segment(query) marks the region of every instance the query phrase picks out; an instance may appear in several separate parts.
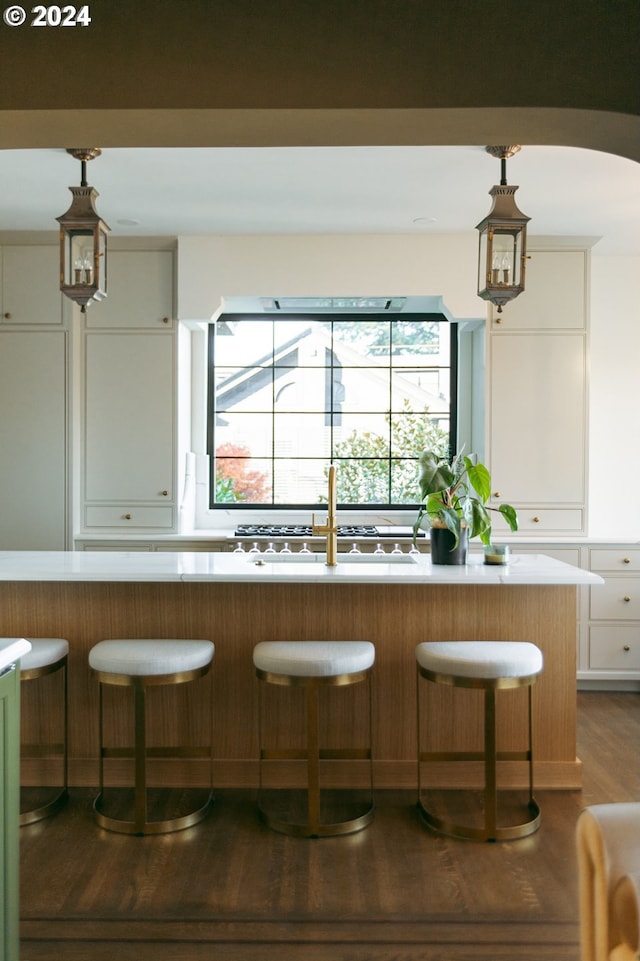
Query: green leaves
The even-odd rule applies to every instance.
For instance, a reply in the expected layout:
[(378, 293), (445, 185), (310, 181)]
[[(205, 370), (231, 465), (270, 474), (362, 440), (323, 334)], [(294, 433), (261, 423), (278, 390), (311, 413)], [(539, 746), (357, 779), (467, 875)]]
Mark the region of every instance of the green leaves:
[(422, 503), (414, 525), (414, 542), (418, 529), (427, 530), (434, 525), (446, 527), (455, 535), (457, 545), (463, 525), (467, 527), (470, 538), (478, 536), (485, 545), (491, 544), (491, 529), (490, 511), (498, 512), (504, 517), (512, 531), (518, 530), (517, 513), (511, 505), (502, 505), (498, 508), (486, 506), (491, 494), (491, 476), (486, 466), (478, 462), (475, 455), (465, 456), (458, 454), (450, 465), (430, 449), (420, 455), (419, 483)]
[(419, 458), (420, 469), (419, 474), (419, 482), (422, 499), (435, 492), (444, 491), (453, 485), (454, 481), (454, 476), (451, 470), (446, 463), (439, 463), (438, 458), (432, 451), (425, 451)]
[(486, 466), (480, 463), (473, 464), (469, 457), (464, 457), (469, 483), (478, 495), (483, 505), (489, 499), (491, 488), (491, 481), (490, 474)]

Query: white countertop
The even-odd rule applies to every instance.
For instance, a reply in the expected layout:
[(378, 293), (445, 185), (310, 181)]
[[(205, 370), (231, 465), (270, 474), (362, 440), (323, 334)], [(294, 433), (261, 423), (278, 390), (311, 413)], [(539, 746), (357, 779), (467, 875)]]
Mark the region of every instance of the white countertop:
[(13, 664), (26, 654), (31, 650), (31, 644), (24, 638), (0, 638), (0, 674), (2, 674), (6, 668)]
[(323, 555), (259, 555), (218, 552), (134, 552), (110, 551), (84, 552), (27, 551), (23, 552), (0, 552), (0, 581), (115, 582), (196, 582), (343, 583), (456, 584), (567, 585), (600, 584), (604, 581), (597, 575), (542, 554), (512, 554), (508, 566), (484, 565), (482, 555), (470, 555), (466, 566), (432, 565), (429, 555), (376, 556), (372, 555), (339, 555), (337, 567), (330, 568), (325, 565)]

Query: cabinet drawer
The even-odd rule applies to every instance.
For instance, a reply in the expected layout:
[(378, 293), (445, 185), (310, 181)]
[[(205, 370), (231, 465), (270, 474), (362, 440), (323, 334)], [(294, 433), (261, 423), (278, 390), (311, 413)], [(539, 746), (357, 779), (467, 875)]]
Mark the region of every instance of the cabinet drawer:
[(590, 669), (633, 670), (640, 670), (640, 626), (628, 626), (614, 625), (610, 626), (598, 625), (590, 628), (589, 663)]
[(590, 567), (592, 571), (617, 571), (621, 572), (640, 571), (640, 549), (621, 547), (605, 549), (598, 548), (590, 550)]
[(576, 567), (581, 567), (579, 548), (560, 547), (551, 546), (545, 543), (537, 544), (533, 547), (523, 547), (517, 543), (512, 543), (511, 548), (512, 554), (542, 554), (553, 558)]
[(173, 509), (169, 507), (135, 507), (91, 506), (86, 508), (85, 520), (87, 528), (100, 527), (112, 528), (117, 527), (170, 529), (173, 525)]
[(604, 581), (604, 585), (590, 588), (590, 610), (592, 619), (607, 620), (629, 620), (640, 619), (640, 577), (616, 578), (612, 577)]
[[(556, 509), (552, 508), (538, 510), (534, 508), (524, 508), (513, 505), (517, 508), (519, 533), (535, 534), (562, 533), (581, 533), (583, 525), (583, 513), (581, 509)], [(504, 532), (510, 530), (501, 515), (491, 514), (493, 530)], [(494, 500), (491, 506), (499, 506), (499, 502)]]

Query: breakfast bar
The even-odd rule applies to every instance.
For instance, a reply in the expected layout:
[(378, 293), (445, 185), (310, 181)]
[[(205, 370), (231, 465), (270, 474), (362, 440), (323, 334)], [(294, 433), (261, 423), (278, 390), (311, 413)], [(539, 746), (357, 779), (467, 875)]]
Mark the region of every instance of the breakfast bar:
[[(522, 640), (538, 645), (544, 655), (544, 670), (534, 692), (534, 750), (537, 789), (578, 789), (581, 785), (580, 761), (576, 756), (576, 593), (579, 585), (601, 583), (599, 576), (543, 555), (513, 553), (507, 566), (484, 565), (482, 555), (472, 554), (462, 567), (433, 565), (428, 554), (384, 556), (339, 554), (337, 566), (328, 567), (322, 554), (288, 555), (187, 552), (25, 552), (0, 552), (0, 635), (10, 637), (61, 637), (69, 641), (69, 785), (95, 786), (98, 774), (97, 686), (88, 666), (88, 652), (95, 643), (108, 638), (208, 639), (215, 643), (212, 689), (204, 683), (195, 708), (185, 713), (174, 688), (155, 691), (148, 724), (159, 744), (204, 743), (213, 724), (214, 786), (252, 788), (258, 784), (257, 682), (251, 656), (256, 643), (271, 640), (369, 640), (376, 648), (373, 682), (374, 777), (377, 788), (412, 787), (416, 785), (416, 644), (434, 640)], [(446, 749), (458, 749), (470, 730), (477, 732), (476, 751), (482, 740), (481, 703), (462, 690), (436, 690), (429, 700), (426, 721), (430, 735)], [(169, 786), (206, 785), (209, 771), (202, 757), (176, 760), (158, 759), (150, 764), (154, 782)], [(341, 699), (339, 690), (331, 690), (332, 737), (354, 740), (365, 736), (366, 709), (357, 696)], [(521, 737), (526, 721), (520, 703), (507, 692), (501, 700), (499, 731), (506, 750)], [(469, 760), (450, 770), (445, 763), (432, 775), (442, 787), (474, 786), (483, 782), (478, 763)], [(280, 730), (289, 735), (301, 727), (301, 705), (276, 693), (268, 709)], [(118, 706), (105, 704), (105, 728), (112, 743), (125, 745), (129, 723), (118, 700)], [(47, 784), (50, 758), (23, 759), (23, 784)], [(355, 762), (345, 768), (335, 761), (335, 786), (359, 786), (366, 775)], [(47, 723), (47, 692), (23, 721), (32, 738)], [(527, 780), (523, 762), (505, 762), (504, 783), (519, 785)], [(128, 783), (127, 761), (115, 758), (108, 763), (111, 783)], [(283, 782), (297, 784), (296, 761), (284, 765)]]

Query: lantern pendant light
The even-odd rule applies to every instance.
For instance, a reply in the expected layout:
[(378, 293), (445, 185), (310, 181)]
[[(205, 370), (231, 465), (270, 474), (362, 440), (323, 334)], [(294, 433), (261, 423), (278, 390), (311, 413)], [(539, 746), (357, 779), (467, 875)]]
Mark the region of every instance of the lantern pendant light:
[(526, 226), (530, 218), (523, 214), (516, 205), (514, 196), (519, 187), (507, 185), (506, 172), (506, 160), (521, 150), (520, 145), (505, 146), (487, 146), (486, 151), (501, 161), (501, 181), (499, 185), (494, 185), (489, 192), (493, 199), (493, 205), (489, 213), (476, 227), (479, 231), (478, 296), (494, 304), (500, 314), (504, 306), (525, 290)]
[(81, 161), (81, 186), (69, 188), (74, 199), (68, 211), (57, 219), (60, 225), (60, 291), (80, 305), (82, 313), (92, 302), (104, 300), (107, 295), (107, 235), (110, 229), (95, 210), (94, 202), (99, 193), (86, 181), (86, 163), (101, 154), (101, 148), (69, 148), (67, 152)]

